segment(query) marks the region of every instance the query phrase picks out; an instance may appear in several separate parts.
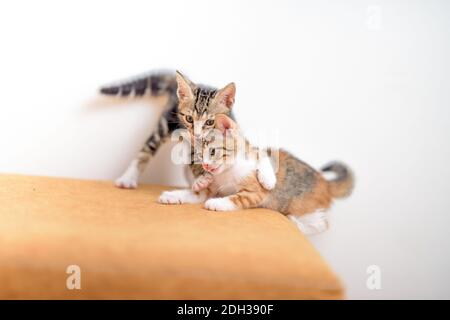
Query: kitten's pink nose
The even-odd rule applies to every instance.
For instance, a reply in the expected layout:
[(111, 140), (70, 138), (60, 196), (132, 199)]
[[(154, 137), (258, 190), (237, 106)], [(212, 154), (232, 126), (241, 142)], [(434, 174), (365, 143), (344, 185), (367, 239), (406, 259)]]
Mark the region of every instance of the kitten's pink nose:
[(203, 169), (208, 170), (209, 170), (210, 167), (211, 166), (205, 163), (202, 164)]

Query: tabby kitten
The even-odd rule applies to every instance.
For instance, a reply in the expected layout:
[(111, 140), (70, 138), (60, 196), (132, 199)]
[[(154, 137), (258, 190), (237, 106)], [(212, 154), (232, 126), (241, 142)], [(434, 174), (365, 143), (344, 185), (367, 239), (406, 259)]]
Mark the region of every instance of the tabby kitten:
[[(137, 188), (139, 176), (143, 171), (151, 158), (176, 129), (186, 127), (196, 136), (204, 129), (212, 128), (214, 124), (214, 116), (219, 113), (227, 114), (232, 117), (231, 112), (234, 103), (235, 91), (235, 85), (231, 83), (219, 90), (212, 87), (193, 83), (180, 73), (161, 72), (159, 73), (152, 73), (121, 84), (102, 87), (99, 92), (106, 95), (127, 96), (133, 95), (140, 96), (147, 94), (154, 96), (168, 96), (168, 101), (156, 128), (151, 134), (137, 155), (131, 162), (125, 172), (115, 182), (116, 186), (122, 188)], [(194, 178), (203, 173), (202, 165), (195, 165), (192, 158), (191, 168)], [(196, 112), (185, 112), (186, 108), (192, 109)], [(178, 117), (182, 115), (182, 120)]]
[[(203, 169), (201, 165), (202, 157), (202, 148), (203, 134), (211, 131), (215, 126), (215, 117), (222, 115), (229, 114), (235, 100), (235, 94), (236, 90), (234, 82), (229, 84), (219, 91), (208, 91), (200, 90), (190, 81), (177, 71), (177, 84), (178, 82), (177, 94), (179, 99), (178, 116), (180, 121), (190, 132), (192, 151), (191, 157), (195, 160), (195, 164), (191, 164), (191, 168), (195, 178), (195, 180), (192, 185), (192, 190), (197, 192), (205, 187), (211, 180), (211, 175)], [(268, 158), (263, 158), (257, 163), (256, 172), (257, 179), (263, 188), (270, 190), (275, 186), (276, 180), (275, 174)]]
[(336, 178), (329, 181), (325, 180), (321, 173), (317, 171), (284, 150), (278, 150), (278, 168), (276, 172), (276, 185), (271, 191), (264, 189), (258, 181), (256, 171), (259, 155), (258, 149), (251, 146), (245, 139), (234, 121), (225, 115), (217, 115), (215, 127), (220, 131), (212, 130), (203, 136), (203, 167), (210, 175), (209, 183), (204, 185), (204, 190), (196, 193), (180, 190), (164, 192), (160, 198), (160, 203), (197, 203), (205, 201), (204, 205), (207, 210), (224, 211), (261, 207), (278, 211), (287, 216), (296, 223), (300, 230), (307, 234), (317, 233), (326, 230), (328, 225), (324, 211), (330, 207), (333, 199), (349, 196), (353, 190), (354, 180), (350, 169), (343, 164), (334, 162), (324, 167), (321, 172), (330, 171), (336, 173)]

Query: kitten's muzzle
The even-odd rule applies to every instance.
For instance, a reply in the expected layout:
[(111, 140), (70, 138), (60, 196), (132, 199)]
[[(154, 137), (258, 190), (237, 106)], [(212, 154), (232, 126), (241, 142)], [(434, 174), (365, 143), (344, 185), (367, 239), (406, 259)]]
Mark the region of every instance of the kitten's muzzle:
[(203, 169), (211, 173), (212, 173), (218, 169), (220, 167), (218, 166), (214, 166), (210, 164), (204, 163), (202, 165)]

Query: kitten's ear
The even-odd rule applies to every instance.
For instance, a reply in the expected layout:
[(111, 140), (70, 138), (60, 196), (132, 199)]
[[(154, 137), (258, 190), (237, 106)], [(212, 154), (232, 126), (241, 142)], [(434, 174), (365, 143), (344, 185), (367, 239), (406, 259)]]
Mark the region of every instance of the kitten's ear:
[(236, 85), (232, 82), (227, 85), (223, 88), (218, 91), (217, 97), (218, 103), (228, 108), (229, 109), (231, 109), (235, 101)]
[(177, 69), (176, 74), (176, 79), (178, 87), (177, 88), (177, 95), (180, 101), (185, 100), (192, 99), (194, 96), (193, 90), (194, 86), (192, 82), (183, 75)]
[(236, 125), (234, 121), (230, 118), (228, 116), (221, 114), (219, 114), (215, 116), (216, 128), (220, 130), (223, 134), (225, 134), (231, 130), (235, 129)]

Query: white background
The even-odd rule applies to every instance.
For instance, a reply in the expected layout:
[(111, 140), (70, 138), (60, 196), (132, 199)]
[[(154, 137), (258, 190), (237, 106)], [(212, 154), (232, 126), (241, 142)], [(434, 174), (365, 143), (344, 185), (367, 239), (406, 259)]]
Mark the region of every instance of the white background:
[[(153, 100), (112, 100), (99, 98), (96, 92), (99, 85), (157, 68), (178, 68), (195, 80), (220, 87), (234, 80), (238, 88), (235, 112), (243, 129), (260, 130), (278, 129), (280, 144), (317, 168), (331, 159), (345, 160), (357, 174), (357, 185), (352, 198), (336, 203), (331, 212), (331, 230), (310, 239), (344, 281), (349, 298), (450, 298), (450, 245), (448, 228), (450, 221), (450, 147), (449, 143), (450, 107), (450, 1), (183, 1), (142, 1), (10, 1), (0, 3), (0, 172), (113, 180), (123, 171), (156, 123), (161, 107)], [(170, 146), (166, 145), (149, 167), (144, 182), (183, 185), (181, 170), (168, 162)], [(373, 264), (380, 266), (382, 273), (382, 290), (372, 291), (366, 288), (367, 267)]]

